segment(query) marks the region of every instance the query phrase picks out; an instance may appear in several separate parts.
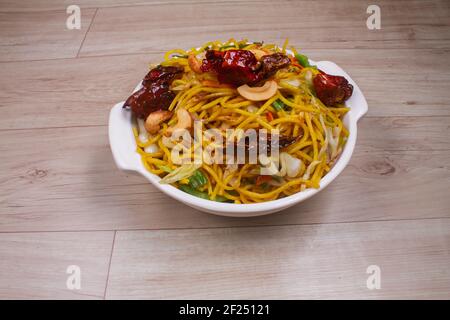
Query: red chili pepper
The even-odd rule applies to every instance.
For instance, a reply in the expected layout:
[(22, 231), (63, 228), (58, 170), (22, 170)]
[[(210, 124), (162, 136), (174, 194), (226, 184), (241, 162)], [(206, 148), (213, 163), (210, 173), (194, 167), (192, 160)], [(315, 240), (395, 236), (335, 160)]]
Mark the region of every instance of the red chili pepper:
[(202, 64), (201, 69), (203, 72), (212, 71), (216, 72), (220, 83), (225, 83), (239, 86), (246, 83), (255, 81), (257, 79), (257, 75), (254, 71), (258, 61), (252, 52), (245, 50), (230, 50), (224, 51), (208, 50)]
[(315, 76), (313, 82), (314, 86), (317, 96), (326, 106), (331, 107), (337, 104), (342, 103), (347, 100), (351, 96), (353, 91), (353, 87), (344, 77), (340, 76), (329, 75), (321, 71), (321, 73)]
[(175, 97), (175, 93), (168, 88), (174, 79), (181, 77), (183, 70), (178, 67), (169, 66), (165, 67), (160, 65), (148, 72), (148, 73), (142, 81), (143, 87), (131, 95), (124, 104), (124, 107), (129, 106), (136, 116), (145, 119), (151, 113), (158, 110), (166, 110), (169, 106)]
[(203, 72), (211, 71), (215, 72), (220, 83), (224, 83), (239, 86), (245, 84), (255, 84), (270, 77), (278, 70), (291, 64), (289, 57), (281, 53), (276, 53), (264, 56), (258, 61), (253, 53), (248, 50), (238, 50), (232, 49), (226, 51), (208, 50), (205, 55), (205, 59), (202, 61), (201, 70)]
[(256, 182), (255, 185), (258, 186), (263, 185), (261, 184), (266, 183), (272, 180), (272, 176), (268, 175), (260, 175), (256, 178)]
[(273, 116), (272, 112), (269, 111), (266, 113), (266, 117), (269, 122), (270, 122), (274, 120), (274, 116)]

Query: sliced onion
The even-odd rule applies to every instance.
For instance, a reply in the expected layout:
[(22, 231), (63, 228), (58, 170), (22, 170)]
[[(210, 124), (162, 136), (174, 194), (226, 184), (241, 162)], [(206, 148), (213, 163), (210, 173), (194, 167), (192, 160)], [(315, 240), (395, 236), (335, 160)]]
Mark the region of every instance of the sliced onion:
[(148, 138), (149, 138), (147, 130), (145, 128), (145, 123), (144, 119), (138, 118), (137, 119), (138, 129), (139, 133), (138, 137), (141, 143), (145, 143), (148, 142)]
[(306, 82), (310, 85), (312, 85), (312, 81), (313, 75), (311, 71), (312, 70), (307, 70), (305, 73), (305, 78)]
[(283, 82), (288, 84), (294, 87), (299, 87), (301, 83), (300, 84), (300, 80), (296, 79), (291, 79), (287, 80), (283, 80)]
[(296, 158), (285, 152), (280, 153), (280, 160), (282, 168), (281, 171), (285, 171), (288, 177), (296, 177), (299, 173), (301, 168), (302, 162), (300, 159)]
[(162, 184), (168, 184), (176, 182), (189, 177), (202, 165), (198, 164), (184, 164), (173, 171), (160, 180), (161, 185)]
[(152, 144), (144, 148), (144, 151), (147, 153), (155, 153), (159, 151), (159, 147), (155, 144)]
[(163, 135), (162, 137), (162, 141), (163, 145), (171, 149), (175, 147), (175, 145), (171, 139), (170, 137), (167, 137)]
[(259, 155), (259, 161), (261, 165), (259, 174), (264, 175), (279, 175), (280, 173), (279, 174), (278, 166), (273, 159), (263, 154)]
[(317, 165), (321, 163), (322, 162), (317, 160), (312, 162), (311, 162), (309, 166), (307, 168), (302, 178), (305, 180), (309, 180), (311, 174), (316, 167)]
[(253, 113), (257, 112), (259, 109), (258, 107), (252, 104), (248, 106), (247, 109), (248, 112)]

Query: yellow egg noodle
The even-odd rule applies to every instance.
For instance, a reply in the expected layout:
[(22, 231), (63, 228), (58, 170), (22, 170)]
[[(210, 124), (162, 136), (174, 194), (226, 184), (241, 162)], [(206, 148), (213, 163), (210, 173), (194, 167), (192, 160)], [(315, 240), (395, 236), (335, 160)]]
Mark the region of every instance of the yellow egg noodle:
[[(232, 39), (225, 42), (214, 41), (189, 50), (175, 49), (167, 52), (161, 65), (182, 67), (184, 71), (181, 77), (173, 81), (170, 88), (176, 94), (168, 110), (173, 112), (171, 118), (162, 123), (158, 131), (152, 134), (146, 132), (143, 119), (137, 119), (133, 131), (136, 139), (137, 149), (147, 170), (161, 177), (163, 181), (183, 190), (182, 186), (190, 184), (190, 176), (185, 176), (181, 179), (171, 179), (182, 169), (191, 173), (196, 171), (207, 180), (196, 185), (195, 195), (211, 200), (245, 204), (269, 201), (292, 195), (308, 188), (319, 188), (321, 179), (332, 167), (343, 148), (349, 133), (343, 124), (342, 119), (349, 109), (343, 104), (327, 108), (314, 93), (311, 79), (320, 72), (316, 67), (298, 63), (295, 58), (297, 51), (286, 42), (281, 48), (273, 44), (253, 43), (246, 40), (237, 41)], [(269, 157), (260, 162), (251, 164), (219, 164), (204, 161), (198, 164), (182, 165), (173, 160), (171, 153), (174, 143), (164, 134), (179, 122), (177, 109), (187, 110), (192, 118), (202, 122), (202, 130), (213, 128), (219, 129), (226, 141), (225, 129), (257, 129), (278, 130), (280, 135), (297, 138), (293, 143), (280, 150), (280, 160), (274, 160)], [(265, 101), (252, 101), (243, 97), (236, 88), (219, 84), (214, 74), (193, 72), (189, 57), (196, 56), (200, 62), (206, 50), (222, 50), (237, 49), (249, 50), (257, 54), (285, 53), (293, 62), (287, 67), (279, 70), (270, 78), (277, 83), (275, 94)], [(193, 159), (197, 146), (183, 146), (185, 152)], [(273, 172), (261, 179), (261, 166), (271, 167)], [(199, 142), (204, 151), (211, 142), (206, 139)]]

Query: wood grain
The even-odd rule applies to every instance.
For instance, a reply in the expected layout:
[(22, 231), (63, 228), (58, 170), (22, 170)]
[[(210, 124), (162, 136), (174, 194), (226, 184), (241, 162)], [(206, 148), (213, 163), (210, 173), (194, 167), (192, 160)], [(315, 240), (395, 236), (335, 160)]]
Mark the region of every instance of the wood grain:
[(450, 173), (447, 163), (450, 153), (448, 141), (450, 133), (448, 118), (425, 117), (409, 118), (367, 118), (362, 121), (355, 153), (350, 165), (338, 179), (321, 194), (279, 215), (245, 220), (215, 217), (200, 213), (168, 198), (156, 189), (142, 177), (120, 172), (113, 163), (105, 127), (89, 127), (56, 129), (0, 131), (0, 167), (3, 173), (0, 182), (2, 193), (0, 216), (0, 231), (95, 230), (109, 230), (208, 227), (261, 224), (315, 223), (432, 217), (449, 217), (450, 201), (447, 195)]
[[(146, 72), (148, 62), (162, 60), (162, 53), (82, 58), (80, 59), (2, 63), (0, 70), (0, 107), (3, 115), (0, 119), (0, 129), (21, 129), (78, 126), (107, 125), (109, 109), (117, 102), (125, 100)], [(450, 50), (390, 50), (388, 55), (384, 50), (309, 50), (305, 52), (316, 60), (331, 60), (342, 66), (354, 79), (362, 89), (369, 104), (369, 112), (367, 116), (450, 116), (448, 84), (450, 80), (450, 67), (447, 62), (450, 57)], [(404, 59), (406, 52), (409, 57)]]
[[(74, 1), (70, 0), (26, 0), (22, 1), (8, 0), (0, 0), (0, 12), (33, 12), (40, 11), (59, 10), (64, 9), (68, 6), (74, 4)], [(77, 0), (76, 3), (81, 9), (90, 8), (116, 7), (129, 6), (157, 6), (162, 4), (169, 5), (183, 3), (184, 0)], [(216, 1), (217, 2), (220, 0), (196, 0), (191, 2), (206, 4)], [(242, 2), (243, 0), (228, 0), (229, 3)], [(247, 2), (260, 2), (260, 0), (245, 0)]]
[(339, 1), (264, 1), (257, 4), (244, 1), (230, 5), (224, 2), (200, 3), (182, 3), (141, 7), (101, 8), (81, 50), (81, 55), (101, 55), (115, 53), (128, 53), (151, 52), (171, 49), (175, 44), (190, 48), (213, 39), (244, 38), (269, 42), (282, 42), (286, 37), (302, 48), (385, 48), (449, 48), (449, 20), (450, 6), (448, 1), (425, 2), (421, 1), (384, 1), (377, 3), (383, 8), (382, 29), (374, 31), (367, 29), (366, 22), (368, 15), (366, 11), (370, 1), (348, 1), (344, 7)]
[(65, 9), (61, 11), (30, 12), (12, 13), (0, 13), (0, 61), (34, 60), (39, 59), (48, 59), (76, 57), (93, 17), (95, 9), (84, 9), (81, 18), (81, 30), (68, 30), (66, 27), (66, 20), (68, 16)]
[[(377, 1), (381, 9), (381, 30), (368, 30), (366, 26), (368, 0), (331, 1), (207, 0), (80, 0), (75, 3), (81, 7), (82, 29), (70, 31), (65, 28), (67, 0), (0, 1), (0, 207), (0, 298), (60, 298), (77, 299), (128, 298), (395, 298), (450, 299), (450, 199), (448, 195), (450, 184), (450, 91), (448, 85), (450, 78), (450, 2), (445, 0)], [(286, 37), (312, 59), (334, 61), (346, 70), (362, 89), (369, 103), (369, 113), (359, 124), (356, 150), (349, 165), (333, 184), (313, 198), (281, 213), (258, 218), (232, 219), (204, 214), (174, 201), (158, 191), (142, 177), (118, 171), (113, 162), (107, 139), (108, 112), (114, 104), (125, 99), (146, 72), (147, 62), (161, 61), (163, 52), (174, 47), (188, 48), (213, 39), (227, 39), (231, 37), (282, 43)], [(82, 290), (73, 292), (66, 288), (66, 268), (74, 263), (82, 269)], [(381, 290), (366, 290), (366, 268), (373, 263), (381, 267)]]
[[(129, 298), (174, 299), (325, 299), (402, 298), (449, 299), (450, 274), (449, 267), (450, 222), (447, 218), (439, 220), (340, 224), (328, 225), (171, 231), (118, 232), (116, 240), (108, 286), (107, 299)], [(368, 290), (366, 286), (366, 270), (369, 265), (378, 265), (381, 270), (381, 290)]]
[[(104, 295), (114, 232), (95, 232), (63, 233), (58, 232), (54, 233), (22, 233), (14, 234), (0, 233), (0, 299), (102, 299)], [(66, 273), (67, 268), (72, 265), (80, 266), (81, 276), (81, 290), (69, 290), (65, 284), (70, 274)]]

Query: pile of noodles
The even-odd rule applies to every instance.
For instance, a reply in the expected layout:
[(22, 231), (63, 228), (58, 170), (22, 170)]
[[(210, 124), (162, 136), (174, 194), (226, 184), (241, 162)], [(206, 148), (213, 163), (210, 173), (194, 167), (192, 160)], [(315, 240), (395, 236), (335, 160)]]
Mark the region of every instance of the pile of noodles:
[[(300, 160), (300, 170), (296, 177), (275, 177), (270, 182), (258, 185), (254, 182), (260, 173), (260, 164), (247, 164), (235, 165), (202, 163), (198, 168), (207, 178), (207, 183), (200, 188), (212, 201), (218, 197), (225, 198), (234, 203), (253, 203), (273, 200), (294, 194), (308, 188), (318, 188), (322, 177), (330, 170), (342, 150), (348, 136), (348, 130), (343, 126), (342, 118), (349, 109), (343, 105), (328, 108), (312, 93), (311, 78), (319, 72), (315, 67), (303, 67), (295, 63), (284, 69), (280, 70), (272, 77), (278, 84), (277, 94), (266, 101), (255, 102), (246, 100), (233, 88), (209, 85), (217, 82), (214, 74), (210, 73), (196, 74), (190, 69), (187, 58), (191, 53), (199, 57), (208, 49), (221, 50), (259, 48), (273, 53), (278, 52), (286, 53), (287, 42), (281, 47), (271, 44), (250, 43), (246, 40), (238, 41), (232, 39), (223, 43), (217, 41), (207, 43), (199, 48), (194, 48), (188, 51), (178, 49), (167, 51), (161, 66), (182, 66), (185, 70), (183, 76), (172, 83), (171, 90), (177, 94), (168, 110), (174, 111), (178, 108), (188, 109), (194, 119), (203, 120), (203, 129), (214, 128), (265, 129), (269, 130), (278, 129), (281, 135), (296, 137), (301, 136), (296, 142), (281, 150)], [(178, 168), (172, 161), (170, 148), (164, 142), (163, 131), (177, 123), (175, 111), (172, 118), (161, 126), (161, 130), (156, 135), (148, 135), (143, 128), (142, 121), (134, 129), (138, 151), (147, 170), (161, 177)], [(283, 102), (286, 108), (278, 111), (271, 105), (277, 100)], [(189, 182), (186, 178), (171, 184), (178, 187)], [(273, 118), (266, 117), (268, 112), (272, 113)], [(295, 54), (296, 50), (291, 46), (290, 50)]]

